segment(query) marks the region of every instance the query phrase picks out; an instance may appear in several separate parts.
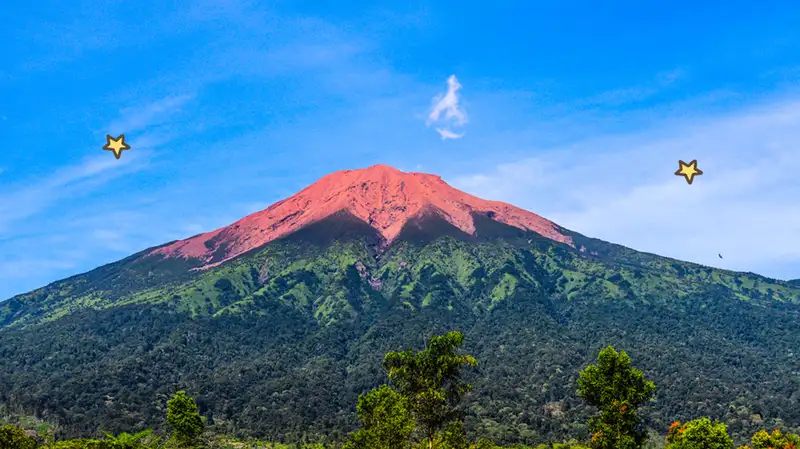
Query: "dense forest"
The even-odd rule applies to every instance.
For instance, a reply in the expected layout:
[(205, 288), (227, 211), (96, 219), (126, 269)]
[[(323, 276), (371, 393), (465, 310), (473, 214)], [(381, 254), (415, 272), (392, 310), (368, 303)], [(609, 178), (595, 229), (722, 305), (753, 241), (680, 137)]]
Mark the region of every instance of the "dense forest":
[[(59, 439), (56, 430), (46, 423), (17, 418), (0, 427), (0, 446), (4, 449), (202, 449), (264, 448), (270, 449), (503, 449), (488, 438), (469, 434), (464, 429), (464, 400), (474, 387), (466, 381), (465, 371), (479, 367), (476, 357), (459, 351), (465, 340), (462, 332), (452, 331), (429, 339), (422, 350), (389, 351), (383, 358), (382, 366), (388, 382), (359, 396), (356, 408), (360, 425), (342, 441), (281, 443), (237, 440), (218, 433), (219, 429), (202, 416), (195, 400), (182, 391), (176, 392), (166, 403), (164, 431), (157, 433), (150, 429), (133, 433), (123, 432), (115, 435), (104, 431), (104, 438)], [(574, 439), (565, 443), (538, 444), (535, 449), (641, 449), (645, 447), (664, 447), (668, 449), (731, 449), (735, 446), (725, 424), (705, 417), (682, 423), (675, 420), (661, 437), (662, 441), (651, 441), (639, 410), (654, 398), (657, 386), (634, 366), (626, 353), (609, 346), (600, 351), (596, 361), (579, 372), (576, 384), (576, 393), (594, 412), (588, 421), (589, 441), (581, 442)], [(800, 436), (774, 428), (771, 433), (761, 429), (753, 435), (749, 444), (738, 449), (796, 449), (800, 443)], [(520, 449), (535, 447), (517, 444), (509, 447)]]
[(745, 443), (760, 429), (782, 428), (797, 434), (800, 418), (800, 358), (797, 333), (800, 289), (788, 283), (681, 262), (574, 235), (584, 252), (477, 216), (477, 237), (460, 234), (441, 221), (411, 228), (389, 247), (376, 246), (375, 230), (344, 217), (310, 226), (211, 270), (192, 271), (188, 261), (150, 259), (134, 256), (0, 303), (0, 404), (8, 415), (25, 415), (57, 425), (60, 439), (89, 435), (99, 429), (116, 434), (146, 427), (162, 433), (167, 400), (180, 389), (195, 399), (200, 414), (217, 433), (247, 439), (296, 442), (343, 441), (360, 425), (354, 405), (360, 396), (386, 381), (381, 356), (398, 348), (415, 348), (431, 337), (457, 328), (465, 337), (464, 349), (481, 362), (463, 375), (474, 388), (462, 400), (464, 432), (504, 445), (591, 439), (589, 420), (595, 409), (576, 393), (578, 374), (606, 346), (622, 347), (659, 388), (642, 410), (643, 427), (660, 434), (672, 423), (709, 415), (722, 421), (736, 443)]
[[(382, 382), (379, 355), (396, 347), (416, 347), (425, 335), (446, 331), (451, 322), (461, 322), (468, 347), (483, 363), (467, 375), (477, 388), (465, 401), (470, 413), (464, 420), (468, 429), (503, 443), (532, 442), (587, 436), (584, 424), (590, 411), (574, 392), (575, 373), (605, 344), (626, 348), (656, 383), (670, 387), (658, 392), (647, 415), (647, 425), (655, 430), (694, 416), (718, 416), (739, 440), (763, 426), (795, 425), (800, 422), (798, 373), (790, 358), (795, 317), (781, 308), (760, 310), (758, 314), (738, 313), (722, 321), (713, 309), (700, 307), (678, 315), (654, 308), (642, 309), (611, 305), (562, 308), (518, 300), (478, 320), (457, 311), (428, 309), (423, 312), (389, 311), (377, 323), (356, 327), (334, 325), (319, 329), (294, 310), (275, 306), (265, 317), (189, 318), (162, 310), (132, 306), (104, 311), (86, 311), (34, 330), (5, 331), (0, 349), (0, 400), (14, 411), (34, 415), (59, 424), (69, 435), (80, 435), (100, 427), (116, 432), (139, 426), (159, 426), (165, 399), (178, 387), (194, 394), (203, 415), (230, 434), (291, 441), (325, 435), (340, 438), (357, 424), (351, 407), (359, 394)], [(728, 328), (743, 330), (732, 340)], [(733, 302), (726, 309), (738, 310)]]

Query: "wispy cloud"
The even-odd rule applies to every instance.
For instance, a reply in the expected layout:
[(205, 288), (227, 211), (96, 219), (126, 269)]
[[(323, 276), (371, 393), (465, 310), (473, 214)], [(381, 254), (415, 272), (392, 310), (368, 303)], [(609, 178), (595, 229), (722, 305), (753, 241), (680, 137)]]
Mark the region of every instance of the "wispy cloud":
[(447, 80), (448, 90), (443, 94), (437, 95), (433, 100), (433, 106), (428, 116), (427, 125), (430, 126), (434, 124), (439, 125), (436, 130), (444, 140), (451, 139), (457, 139), (463, 137), (463, 133), (459, 134), (452, 130), (452, 128), (464, 126), (468, 120), (466, 112), (460, 102), (460, 96), (458, 92), (462, 87), (455, 75), (451, 75)]
[(139, 159), (145, 159), (147, 154), (129, 152), (133, 154), (118, 160), (106, 157), (96, 157), (88, 158), (80, 163), (66, 167), (33, 181), (29, 181), (0, 193), (0, 232), (18, 220), (24, 219), (41, 212), (58, 203), (60, 199), (85, 194), (95, 189), (99, 188), (112, 179), (139, 168), (133, 163)]
[(448, 129), (442, 128), (437, 128), (436, 130), (440, 135), (442, 139), (442, 140), (451, 139), (457, 139), (461, 138), (465, 135), (463, 134), (458, 134)]
[(651, 82), (639, 85), (611, 90), (589, 97), (580, 102), (585, 105), (599, 105), (599, 104), (612, 106), (641, 101), (647, 99), (672, 86), (688, 74), (683, 68), (678, 68), (674, 70), (659, 72)]
[(126, 253), (132, 253), (141, 248), (139, 248), (132, 246), (127, 234), (114, 229), (101, 228), (93, 230), (90, 235), (97, 242), (99, 246), (109, 250)]
[(71, 269), (76, 266), (71, 257), (70, 260), (56, 260), (51, 257), (50, 258), (32, 259), (17, 259), (10, 261), (0, 261), (0, 278), (7, 279), (18, 278), (28, 276), (32, 273), (43, 270), (60, 270)]
[(109, 132), (116, 133), (128, 133), (164, 123), (172, 119), (173, 115), (180, 110), (183, 106), (194, 98), (195, 94), (186, 94), (180, 95), (170, 96), (148, 103), (135, 107), (130, 107), (120, 110), (120, 114), (119, 118), (111, 122), (108, 126)]
[(118, 160), (106, 154), (99, 156), (88, 157), (80, 162), (59, 169), (55, 171), (0, 190), (0, 231), (8, 228), (12, 223), (46, 211), (60, 202), (63, 198), (79, 198), (107, 187), (112, 180), (145, 169), (155, 148), (171, 139), (169, 135), (149, 132), (147, 131), (154, 126), (169, 122), (182, 105), (191, 100), (192, 96), (172, 96), (149, 103), (145, 103), (136, 108), (122, 110), (119, 117), (104, 128), (118, 132), (144, 131), (141, 137), (137, 139), (135, 148), (125, 152), (124, 157)]
[[(800, 167), (800, 102), (777, 101), (760, 107), (716, 117), (693, 117), (691, 121), (670, 124), (667, 129), (622, 136), (611, 136), (584, 141), (570, 147), (536, 151), (540, 156), (501, 164), (489, 171), (462, 176), (453, 180), (453, 184), (478, 195), (507, 201), (541, 214), (566, 227), (581, 233), (641, 250), (705, 264), (787, 278), (798, 277), (800, 273), (788, 273), (785, 268), (800, 262), (800, 245), (793, 245), (800, 233), (800, 187), (795, 180)], [(696, 159), (704, 173), (691, 186), (674, 174), (679, 159)]]
[[(135, 195), (117, 189), (127, 189), (132, 175), (152, 167), (153, 157), (158, 149), (175, 137), (163, 130), (169, 128), (182, 106), (194, 98), (190, 95), (167, 97), (122, 110), (119, 116), (102, 129), (113, 132), (137, 132), (137, 137), (131, 143), (132, 148), (118, 160), (106, 152), (80, 160), (47, 173), (37, 173), (0, 186), (0, 278), (10, 279), (32, 288), (81, 268), (85, 269), (126, 256), (159, 239), (167, 226), (157, 222), (148, 214), (150, 205), (136, 203)], [(2, 299), (13, 292), (8, 286), (0, 295)]]

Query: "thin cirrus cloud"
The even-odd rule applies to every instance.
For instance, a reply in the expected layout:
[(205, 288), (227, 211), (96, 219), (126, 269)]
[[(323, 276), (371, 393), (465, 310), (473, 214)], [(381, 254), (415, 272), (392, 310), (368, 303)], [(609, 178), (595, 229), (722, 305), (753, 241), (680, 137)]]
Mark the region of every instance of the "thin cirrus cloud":
[(39, 181), (28, 183), (6, 191), (0, 191), (0, 231), (5, 230), (18, 220), (25, 219), (47, 210), (63, 198), (94, 191), (103, 187), (108, 181), (131, 171), (132, 167), (131, 162), (143, 156), (139, 154), (135, 154), (118, 161), (101, 157), (92, 157), (74, 165), (63, 168), (43, 178)]
[(578, 104), (584, 106), (594, 106), (598, 105), (613, 106), (618, 106), (630, 103), (643, 101), (663, 91), (672, 87), (681, 80), (687, 77), (687, 71), (681, 68), (672, 70), (659, 72), (653, 80), (639, 85), (607, 91), (591, 97), (579, 101)]
[[(123, 158), (119, 160), (103, 155), (88, 157), (81, 161), (61, 168), (45, 176), (40, 176), (16, 185), (0, 189), (0, 231), (7, 230), (18, 221), (28, 219), (34, 216), (47, 213), (60, 204), (61, 199), (88, 197), (106, 188), (110, 181), (146, 169), (151, 158), (153, 150), (170, 139), (162, 135), (144, 132), (137, 140), (136, 151), (127, 152)], [(121, 117), (107, 125), (105, 129), (126, 130), (145, 130), (156, 124), (167, 121), (179, 111), (181, 106), (194, 97), (188, 96), (162, 98), (150, 103), (142, 103), (134, 115), (128, 110), (121, 111)], [(130, 114), (127, 118), (121, 118), (124, 113)]]
[(172, 120), (182, 107), (195, 98), (195, 94), (184, 94), (182, 95), (172, 95), (152, 102), (147, 104), (126, 108), (120, 111), (120, 117), (108, 125), (107, 129), (127, 132), (140, 131)]
[[(119, 198), (134, 199), (129, 196), (114, 197), (94, 196), (108, 191), (108, 186), (135, 176), (140, 172), (150, 169), (154, 154), (170, 138), (148, 130), (154, 125), (168, 122), (192, 96), (168, 97), (148, 103), (143, 101), (136, 110), (122, 110), (118, 118), (105, 127), (123, 130), (143, 130), (135, 141), (135, 151), (128, 151), (119, 161), (108, 154), (89, 156), (44, 175), (27, 177), (14, 183), (0, 186), (0, 276), (7, 280), (5, 289), (0, 288), (0, 298), (4, 299), (12, 294), (40, 285), (72, 272), (116, 259), (119, 253), (130, 253), (140, 249), (143, 242), (154, 241), (154, 235), (164, 228), (153, 224), (153, 218), (143, 206), (129, 202), (121, 203)], [(36, 265), (36, 270), (26, 269)]]
[(437, 125), (436, 130), (443, 140), (463, 138), (464, 134), (454, 131), (454, 128), (463, 127), (468, 121), (466, 112), (460, 102), (460, 98), (459, 91), (462, 87), (455, 75), (451, 75), (447, 80), (448, 89), (446, 93), (438, 95), (433, 99), (433, 105), (428, 117), (427, 126)]

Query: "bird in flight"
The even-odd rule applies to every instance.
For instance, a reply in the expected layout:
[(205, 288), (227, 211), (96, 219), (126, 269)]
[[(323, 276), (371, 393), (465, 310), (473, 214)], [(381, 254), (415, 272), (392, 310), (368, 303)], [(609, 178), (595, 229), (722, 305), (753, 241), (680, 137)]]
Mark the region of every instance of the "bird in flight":
[(723, 259), (722, 255), (720, 254), (718, 254), (719, 258), (722, 259)]

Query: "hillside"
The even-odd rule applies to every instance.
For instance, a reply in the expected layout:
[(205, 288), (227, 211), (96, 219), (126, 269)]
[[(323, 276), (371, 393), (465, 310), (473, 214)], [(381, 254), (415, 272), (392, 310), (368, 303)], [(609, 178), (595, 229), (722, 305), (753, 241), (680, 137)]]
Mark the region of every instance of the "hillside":
[(707, 415), (724, 419), (739, 440), (761, 428), (800, 422), (800, 365), (796, 324), (800, 318), (800, 286), (751, 274), (719, 270), (644, 253), (586, 237), (510, 205), (482, 200), (455, 190), (439, 178), (379, 166), (333, 174), (284, 201), (222, 229), (158, 247), (0, 303), (0, 385), (0, 404), (59, 421), (70, 432), (131, 429), (161, 422), (163, 399), (180, 387), (196, 395), (201, 412), (224, 431), (290, 441), (306, 435), (338, 439), (355, 426), (354, 406), (356, 395), (383, 381), (379, 358), (386, 351), (420, 344), (424, 337), (452, 329), (464, 331), (468, 349), (480, 360), (466, 425), (499, 442), (536, 442), (580, 435), (590, 410), (575, 396), (575, 376), (606, 344), (625, 349), (658, 385), (665, 385), (648, 412), (650, 426), (661, 431), (673, 421)]

